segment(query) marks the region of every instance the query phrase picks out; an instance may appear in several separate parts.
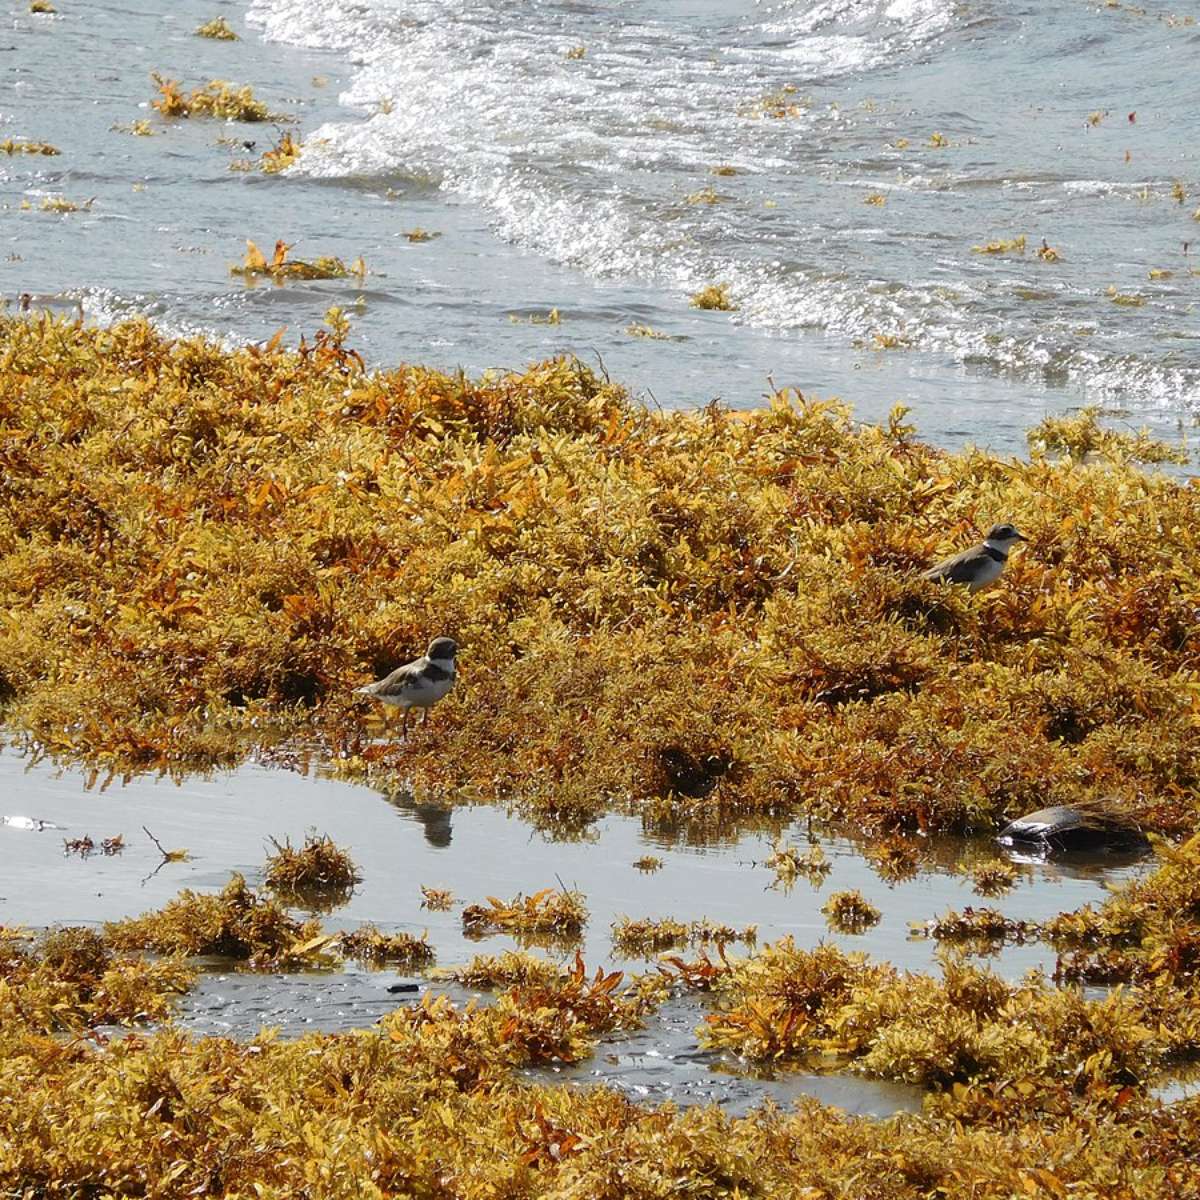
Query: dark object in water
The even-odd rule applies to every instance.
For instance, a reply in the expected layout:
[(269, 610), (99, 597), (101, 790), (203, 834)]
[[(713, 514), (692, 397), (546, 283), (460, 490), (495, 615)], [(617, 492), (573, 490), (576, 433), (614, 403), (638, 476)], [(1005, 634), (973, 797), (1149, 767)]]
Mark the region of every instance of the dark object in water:
[(419, 992), (420, 985), (416, 983), (397, 983), (388, 986), (387, 991), (392, 994), (413, 994)]
[(1091, 851), (1114, 849), (1132, 849), (1148, 845), (1148, 841), (1133, 819), (1117, 811), (1098, 806), (1090, 807), (1052, 806), (1026, 815), (1011, 822), (996, 837), (1001, 844), (1050, 852)]

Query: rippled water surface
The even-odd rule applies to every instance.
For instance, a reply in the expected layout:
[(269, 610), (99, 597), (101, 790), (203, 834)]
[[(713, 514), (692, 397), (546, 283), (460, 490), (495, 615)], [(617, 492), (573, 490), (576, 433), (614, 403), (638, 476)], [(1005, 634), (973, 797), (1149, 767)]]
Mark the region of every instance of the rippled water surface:
[[(1099, 401), (1166, 432), (1192, 418), (1200, 392), (1200, 176), (1192, 91), (1200, 32), (1186, 7), (1042, 1), (1015, 4), (882, 0), (765, 4), (711, 0), (256, 0), (251, 4), (93, 0), (41, 18), (13, 8), (0, 41), (2, 135), (51, 141), (63, 150), (55, 159), (0, 156), (2, 290), (104, 319), (144, 310), (172, 329), (208, 329), (237, 339), (313, 329), (330, 302), (350, 307), (365, 351), (376, 364), (408, 359), (478, 370), (573, 350), (664, 406), (758, 402), (769, 381), (847, 398), (868, 418), (903, 400), (935, 441), (1020, 449), (1024, 429), (1048, 410)], [(231, 161), (258, 156), (278, 135), (272, 127), (164, 120), (147, 111), (153, 69), (195, 85), (214, 76), (248, 83), (307, 143), (299, 164), (281, 177), (229, 170)], [(301, 255), (365, 256), (367, 280), (247, 288), (227, 274), (249, 236), (268, 249), (281, 236)], [(705, 314), (687, 306), (690, 292), (725, 282), (740, 311)], [(190, 32), (222, 11), (244, 40), (212, 43)], [(42, 197), (59, 193), (95, 204), (68, 216), (39, 211)], [(1025, 253), (979, 254), (971, 248), (1024, 236)], [(134, 138), (111, 127), (148, 116), (156, 136)], [(417, 226), (441, 235), (419, 244), (403, 236)], [(1034, 253), (1044, 240), (1061, 258), (1048, 263)], [(631, 323), (669, 336), (631, 337)], [(530, 323), (557, 307), (561, 324)]]
[[(0, 864), (0, 924), (38, 926), (116, 919), (161, 906), (182, 888), (217, 891), (236, 869), (257, 886), (271, 837), (300, 843), (308, 829), (327, 833), (349, 851), (364, 878), (348, 902), (323, 918), (330, 928), (354, 928), (368, 920), (387, 930), (427, 931), (441, 967), (464, 963), (477, 953), (498, 953), (519, 943), (504, 935), (475, 940), (463, 935), (461, 905), (563, 885), (583, 892), (590, 915), (579, 949), (588, 964), (644, 971), (651, 964), (614, 951), (610, 925), (621, 916), (721, 921), (740, 928), (755, 923), (760, 943), (790, 936), (806, 948), (826, 939), (911, 969), (936, 970), (934, 942), (909, 936), (910, 924), (980, 901), (956, 867), (997, 853), (989, 843), (950, 839), (930, 847), (916, 878), (890, 885), (875, 874), (852, 839), (815, 832), (833, 868), (823, 883), (779, 890), (764, 863), (776, 833), (802, 847), (811, 834), (804, 824), (711, 842), (625, 816), (605, 817), (581, 841), (553, 842), (495, 807), (445, 809), (331, 780), (254, 766), (181, 785), (145, 779), (88, 791), (83, 773), (34, 766), (7, 750), (0, 758)], [(911, 1089), (847, 1078), (794, 1074), (774, 1080), (745, 1077), (735, 1061), (698, 1050), (694, 1030), (704, 1014), (699, 1000), (672, 1001), (637, 1034), (604, 1045), (596, 1058), (562, 1074), (581, 1082), (600, 1077), (639, 1095), (720, 1101), (734, 1107), (808, 1091), (845, 1107), (880, 1113), (915, 1105), (920, 1097)], [(398, 975), (349, 967), (346, 972), (276, 976), (230, 974), (230, 965), (214, 962), (182, 1006), (181, 1021), (197, 1031), (250, 1036), (262, 1025), (279, 1026), (286, 1033), (368, 1027), (400, 1001), (386, 992)], [(1023, 863), (1017, 889), (990, 903), (1010, 916), (1037, 920), (1105, 897), (1105, 887), (1144, 869), (1138, 863), (1102, 860), (1074, 865)], [(832, 935), (820, 910), (830, 892), (856, 887), (883, 912), (880, 923), (860, 936)], [(1008, 947), (990, 961), (1009, 979), (1034, 968), (1053, 969), (1053, 955), (1041, 944)], [(122, 834), (128, 847), (118, 855), (66, 856), (63, 840), (88, 835), (96, 841)], [(458, 901), (448, 913), (421, 908), (422, 884), (451, 889)], [(163, 864), (144, 827), (168, 848), (187, 848), (189, 861)], [(643, 874), (632, 863), (647, 853), (662, 859), (662, 869)], [(571, 961), (576, 946), (539, 946), (536, 952)]]

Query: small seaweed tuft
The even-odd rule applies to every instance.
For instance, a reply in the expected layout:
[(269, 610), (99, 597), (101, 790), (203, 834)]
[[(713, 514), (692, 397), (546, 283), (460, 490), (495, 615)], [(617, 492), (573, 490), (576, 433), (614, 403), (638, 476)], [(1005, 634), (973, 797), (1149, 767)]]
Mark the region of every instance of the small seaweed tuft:
[(830, 928), (842, 933), (859, 933), (876, 924), (881, 918), (881, 912), (856, 890), (852, 889), (832, 893), (822, 908)]
[(341, 891), (349, 890), (362, 879), (349, 854), (337, 845), (327, 835), (308, 833), (301, 847), (294, 847), (288, 838), (282, 843), (272, 837), (270, 841), (275, 851), (268, 856), (264, 875), (267, 885), (275, 892), (296, 894), (326, 890)]
[(507, 902), (490, 896), (486, 905), (471, 904), (462, 911), (463, 932), (476, 935), (501, 932), (517, 935), (547, 935), (572, 938), (578, 937), (586, 923), (588, 915), (583, 896), (577, 891), (546, 888), (527, 896), (519, 895)]
[(691, 306), (702, 310), (723, 311), (735, 311), (737, 306), (731, 298), (728, 284), (709, 284), (689, 297)]
[(371, 965), (396, 967), (409, 970), (431, 965), (435, 960), (435, 952), (425, 936), (417, 937), (405, 932), (384, 933), (374, 926), (367, 924), (353, 931), (340, 934), (337, 940), (337, 947), (344, 956)]
[(448, 911), (454, 903), (453, 893), (448, 889), (439, 888), (425, 885), (421, 885), (422, 900), (421, 907), (434, 911)]
[(219, 16), (201, 25), (194, 30), (194, 35), (205, 38), (228, 41), (239, 40), (238, 36), (223, 16)]
[(1012, 889), (1017, 878), (1017, 869), (1015, 865), (1003, 859), (995, 859), (975, 865), (969, 872), (973, 883), (973, 889), (978, 895), (988, 897), (1000, 895)]

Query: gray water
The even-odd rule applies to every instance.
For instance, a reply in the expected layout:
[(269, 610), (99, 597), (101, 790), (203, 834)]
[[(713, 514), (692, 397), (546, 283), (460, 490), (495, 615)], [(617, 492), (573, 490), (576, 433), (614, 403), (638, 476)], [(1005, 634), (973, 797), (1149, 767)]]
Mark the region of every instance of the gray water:
[[(494, 807), (436, 808), (323, 777), (248, 766), (235, 772), (174, 783), (143, 778), (89, 790), (83, 772), (32, 765), (9, 749), (0, 756), (0, 842), (0, 924), (36, 927), (116, 919), (159, 907), (183, 889), (218, 890), (236, 869), (257, 886), (271, 837), (299, 844), (309, 829), (327, 834), (349, 851), (363, 878), (346, 904), (322, 918), (331, 930), (372, 922), (384, 929), (427, 933), (442, 968), (519, 946), (507, 934), (472, 940), (461, 930), (461, 905), (561, 885), (582, 891), (591, 916), (578, 947), (590, 969), (649, 970), (654, 962), (622, 956), (611, 944), (611, 924), (621, 916), (719, 920), (739, 928), (756, 923), (760, 944), (791, 935), (802, 948), (828, 940), (913, 970), (936, 970), (934, 943), (909, 936), (909, 924), (970, 904), (990, 903), (1010, 916), (1036, 920), (1104, 898), (1106, 886), (1132, 877), (1145, 866), (1114, 861), (1071, 865), (1024, 862), (1017, 888), (1002, 898), (981, 902), (955, 865), (995, 852), (991, 845), (951, 840), (930, 847), (916, 878), (892, 885), (876, 875), (851, 839), (815, 832), (832, 868), (819, 887), (800, 880), (789, 892), (774, 887), (775, 875), (764, 865), (773, 839), (765, 832), (702, 845), (647, 828), (636, 818), (612, 815), (599, 822), (589, 840), (555, 842)], [(916, 1090), (838, 1076), (786, 1073), (775, 1079), (752, 1077), (735, 1059), (700, 1051), (694, 1032), (703, 1015), (703, 1000), (688, 996), (669, 1003), (638, 1033), (610, 1040), (591, 1061), (555, 1074), (580, 1083), (600, 1079), (644, 1097), (717, 1102), (736, 1109), (805, 1092), (860, 1112), (888, 1112), (918, 1104)], [(214, 962), (181, 1004), (180, 1022), (198, 1032), (250, 1037), (263, 1025), (287, 1034), (368, 1027), (401, 1002), (386, 987), (410, 977), (348, 965), (342, 972), (269, 975), (232, 974), (230, 964)], [(858, 936), (831, 934), (819, 909), (830, 892), (856, 887), (883, 912), (880, 924)], [(1053, 970), (1053, 955), (1039, 942), (1006, 947), (988, 961), (1009, 979), (1035, 968)], [(96, 841), (122, 834), (127, 848), (114, 856), (65, 854), (63, 841), (86, 835)], [(457, 901), (448, 913), (422, 909), (421, 884), (451, 889)], [(168, 849), (187, 848), (188, 861), (164, 863), (143, 825)], [(533, 950), (569, 963), (577, 946), (566, 944)], [(801, 823), (781, 831), (787, 841), (804, 848), (809, 831)], [(662, 869), (646, 874), (632, 864), (647, 853), (662, 859)], [(464, 990), (435, 981), (418, 981), (463, 999)]]
[[(312, 331), (332, 302), (351, 310), (356, 342), (374, 365), (407, 360), (479, 371), (572, 350), (663, 406), (758, 403), (769, 382), (848, 399), (871, 420), (903, 401), (933, 441), (1020, 450), (1025, 429), (1046, 412), (1098, 401), (1166, 435), (1193, 419), (1200, 393), (1200, 222), (1193, 80), (1200, 30), (1167, 4), (975, 3), (933, 0), (758, 4), (735, 0), (352, 0), (154, 3), (150, 0), (63, 0), (54, 18), (12, 7), (0, 39), (0, 134), (58, 144), (59, 158), (0, 157), (0, 292), (103, 321), (142, 311), (172, 331), (206, 330), (236, 341)], [(280, 177), (228, 171), (232, 159), (257, 157), (278, 135), (270, 126), (163, 120), (149, 110), (151, 69), (196, 86), (214, 76), (249, 84), (308, 146), (299, 164)], [(249, 236), (268, 251), (280, 236), (300, 255), (366, 259), (367, 279), (248, 287), (228, 275)], [(726, 282), (740, 311), (709, 314), (687, 307), (692, 290)], [(197, 39), (190, 31), (220, 12), (243, 37), (235, 44)], [(38, 210), (42, 196), (61, 194), (93, 206), (64, 216)], [(989, 256), (971, 247), (1023, 235), (1027, 253)], [(140, 139), (111, 129), (147, 117), (156, 135)], [(649, 325), (674, 340), (631, 338), (629, 324)], [(403, 235), (418, 225), (442, 236), (416, 245)], [(1063, 255), (1057, 264), (1033, 255), (1043, 238)], [(1144, 301), (1139, 307), (1114, 304), (1107, 288)], [(900, 349), (876, 350), (876, 335), (903, 341)], [(528, 323), (557, 307), (561, 325)], [(687, 202), (711, 184), (717, 203)]]

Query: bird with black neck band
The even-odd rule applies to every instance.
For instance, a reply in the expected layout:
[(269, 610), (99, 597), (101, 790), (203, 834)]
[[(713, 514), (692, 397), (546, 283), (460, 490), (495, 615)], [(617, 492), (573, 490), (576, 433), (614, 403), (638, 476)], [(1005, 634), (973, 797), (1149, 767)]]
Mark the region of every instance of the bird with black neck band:
[(402, 712), (402, 737), (407, 735), (407, 713), (410, 708), (418, 707), (424, 710), (423, 723), (427, 721), (429, 710), (449, 693), (456, 679), (456, 656), (458, 648), (454, 640), (448, 637), (438, 637), (431, 642), (425, 655), (399, 667), (380, 680), (356, 689), (354, 694), (363, 695), (384, 705), (385, 713), (398, 709)]
[(966, 586), (972, 593), (995, 582), (1000, 576), (1007, 562), (1010, 550), (1019, 542), (1029, 541), (1010, 522), (992, 526), (983, 542), (942, 561), (922, 573), (922, 578), (936, 582), (948, 582)]

